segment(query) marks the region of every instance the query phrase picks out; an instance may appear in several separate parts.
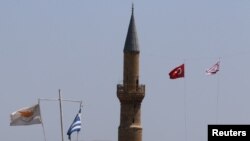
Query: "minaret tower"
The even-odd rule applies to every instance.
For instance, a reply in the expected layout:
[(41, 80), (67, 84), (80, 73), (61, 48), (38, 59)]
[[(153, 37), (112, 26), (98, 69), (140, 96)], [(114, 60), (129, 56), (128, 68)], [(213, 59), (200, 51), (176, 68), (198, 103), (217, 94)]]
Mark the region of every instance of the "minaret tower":
[(132, 5), (132, 13), (128, 29), (127, 35), (123, 52), (124, 54), (123, 80), (123, 84), (118, 84), (117, 87), (117, 96), (119, 100), (121, 105), (120, 114), (120, 124), (118, 134), (118, 141), (142, 141), (142, 137), (141, 114), (141, 103), (145, 95), (145, 85), (140, 85), (139, 80), (139, 55), (140, 53), (138, 41), (136, 29), (134, 17), (134, 8)]

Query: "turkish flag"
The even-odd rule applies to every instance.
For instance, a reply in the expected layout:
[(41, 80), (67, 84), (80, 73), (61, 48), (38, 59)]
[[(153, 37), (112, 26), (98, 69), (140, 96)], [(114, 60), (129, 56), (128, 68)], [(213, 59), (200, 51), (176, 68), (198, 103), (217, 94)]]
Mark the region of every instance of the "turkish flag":
[(179, 78), (184, 77), (184, 64), (181, 65), (175, 68), (169, 73), (170, 79), (175, 79)]

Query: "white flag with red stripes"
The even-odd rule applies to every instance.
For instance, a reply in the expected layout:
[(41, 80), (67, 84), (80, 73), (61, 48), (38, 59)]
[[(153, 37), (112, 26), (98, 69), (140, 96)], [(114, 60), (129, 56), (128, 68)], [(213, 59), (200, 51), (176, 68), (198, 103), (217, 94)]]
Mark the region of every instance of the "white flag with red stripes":
[(206, 75), (212, 75), (216, 74), (219, 70), (220, 65), (220, 61), (219, 61), (210, 68), (206, 70)]

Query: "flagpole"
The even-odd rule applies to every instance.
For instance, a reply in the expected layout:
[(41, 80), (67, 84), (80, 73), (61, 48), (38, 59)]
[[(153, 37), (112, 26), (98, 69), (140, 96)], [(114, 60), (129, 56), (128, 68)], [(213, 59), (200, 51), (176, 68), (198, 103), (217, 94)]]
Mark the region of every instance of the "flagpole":
[[(82, 104), (82, 100), (80, 103), (80, 109), (82, 109), (83, 105)], [(78, 141), (79, 137), (79, 130), (77, 133), (77, 141)], [(80, 118), (82, 118), (82, 114), (81, 113)]]
[(60, 111), (60, 115), (61, 127), (61, 131), (62, 141), (64, 141), (63, 132), (63, 118), (62, 114), (63, 116), (62, 111), (62, 100), (60, 91), (61, 91), (59, 88), (59, 101)]
[[(79, 137), (79, 131), (77, 131), (77, 141), (78, 141)], [(82, 107), (82, 100), (80, 103), (80, 110)], [(81, 115), (82, 117), (82, 114)], [(81, 117), (80, 116), (80, 118), (81, 118)]]
[(216, 108), (216, 125), (218, 123), (218, 119), (219, 109), (219, 103), (220, 89), (220, 82), (219, 73), (217, 76), (217, 95)]
[(83, 107), (82, 102), (81, 100), (80, 103), (80, 109)]
[[(219, 103), (220, 89), (220, 79), (219, 75), (220, 75), (218, 72), (217, 79), (217, 95), (216, 108), (216, 124), (218, 124), (218, 120), (219, 108)], [(220, 62), (220, 58), (219, 56), (219, 61), (217, 62)], [(220, 71), (220, 68), (219, 69)]]
[(78, 138), (79, 132), (77, 132), (77, 141), (78, 141)]
[[(184, 118), (185, 130), (185, 141), (187, 141), (187, 113), (186, 108), (187, 110), (186, 96), (186, 77), (185, 79), (186, 76), (184, 76), (184, 116), (185, 120)], [(186, 61), (184, 58), (184, 63), (185, 65)], [(186, 71), (185, 74), (186, 75)]]
[(46, 141), (47, 141), (46, 138), (45, 130), (44, 126), (41, 112), (40, 107), (40, 99), (38, 99), (39, 108), (40, 112), (40, 116), (42, 123), (41, 121), (43, 131), (44, 139)]

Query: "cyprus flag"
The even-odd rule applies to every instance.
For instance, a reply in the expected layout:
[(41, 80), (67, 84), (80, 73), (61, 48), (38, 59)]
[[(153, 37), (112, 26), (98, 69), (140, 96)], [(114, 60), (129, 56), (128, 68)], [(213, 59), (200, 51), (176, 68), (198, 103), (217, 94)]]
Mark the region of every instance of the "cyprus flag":
[(39, 104), (35, 104), (37, 105), (34, 105), (30, 107), (26, 107), (16, 111), (12, 113), (11, 112), (10, 119), (11, 117), (10, 126), (29, 125), (36, 124), (41, 124), (42, 120), (41, 122), (40, 109)]

